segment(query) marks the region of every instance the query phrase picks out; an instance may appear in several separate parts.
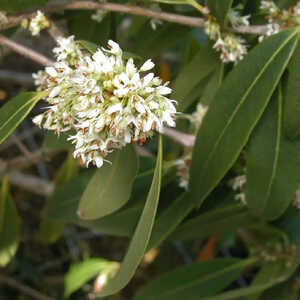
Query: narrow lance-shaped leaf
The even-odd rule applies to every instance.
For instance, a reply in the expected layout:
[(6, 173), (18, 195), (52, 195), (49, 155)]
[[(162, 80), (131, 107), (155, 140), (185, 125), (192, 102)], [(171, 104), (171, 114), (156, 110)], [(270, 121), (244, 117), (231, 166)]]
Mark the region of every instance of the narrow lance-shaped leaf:
[(79, 203), (78, 214), (81, 219), (95, 219), (103, 217), (119, 209), (129, 200), (132, 186), (134, 180), (138, 170), (138, 158), (132, 145), (130, 145), (119, 151), (115, 151), (109, 159), (111, 159), (112, 165), (106, 163), (98, 170), (96, 172), (90, 181)]
[(237, 259), (215, 259), (211, 261), (190, 264), (176, 269), (172, 271), (157, 277), (138, 292), (134, 300), (180, 300), (185, 299), (194, 300), (203, 299), (203, 297), (213, 295), (221, 291), (240, 276), (246, 267), (253, 264), (257, 259), (251, 259), (243, 261)]
[(198, 132), (194, 149), (190, 175), (190, 196), (199, 206), (205, 198), (213, 189), (223, 177), (233, 164), (247, 141), (249, 136), (257, 122), (260, 118), (294, 50), (298, 39), (298, 31), (293, 29), (284, 31), (267, 39), (262, 43), (255, 47), (233, 70), (224, 81), (211, 104), (209, 109)]
[(20, 221), (15, 204), (14, 203), (9, 191), (8, 180), (6, 176), (2, 180), (2, 184), (0, 194), (0, 267), (4, 267), (11, 259), (15, 254), (18, 248), (19, 243), (20, 225)]
[[(262, 267), (257, 273), (251, 283), (251, 287), (253, 287), (270, 283), (274, 282), (274, 279), (278, 278), (281, 275), (283, 267), (282, 265), (282, 261), (277, 261), (273, 262), (269, 262), (263, 265)], [(245, 300), (259, 300), (261, 295), (264, 292), (259, 292), (259, 293), (248, 296)]]
[(285, 132), (289, 138), (294, 138), (300, 134), (300, 117), (299, 119), (300, 111), (300, 87), (299, 80), (300, 58), (300, 44), (299, 41), (294, 55), (292, 58), (290, 64), (288, 67), (288, 76), (287, 83), (284, 95), (284, 126)]
[(268, 289), (273, 286), (286, 281), (287, 279), (291, 277), (298, 267), (300, 262), (300, 244), (295, 245), (296, 249), (293, 255), (289, 257), (289, 263), (284, 259), (276, 262), (279, 264), (276, 268), (276, 274), (273, 274), (271, 280), (267, 282), (262, 283), (258, 283), (253, 286), (248, 287), (225, 292), (215, 296), (211, 296), (203, 298), (203, 300), (224, 300), (239, 299), (243, 299), (247, 296), (259, 293), (264, 291)]
[(157, 160), (152, 183), (147, 198), (146, 203), (134, 234), (126, 254), (119, 271), (114, 278), (112, 278), (99, 294), (99, 296), (107, 296), (116, 293), (124, 287), (126, 286), (133, 276), (138, 266), (144, 255), (148, 245), (154, 222), (158, 205), (161, 186), (162, 166), (162, 139), (160, 135), (159, 140), (159, 147), (157, 156)]
[(24, 119), (29, 113), (38, 101), (46, 95), (46, 92), (26, 92), (20, 94), (14, 98), (8, 101), (0, 110), (0, 144), (9, 136)]
[(283, 102), (281, 88), (278, 89), (257, 127), (254, 131), (249, 146), (247, 153), (247, 174), (246, 197), (249, 208), (257, 215), (270, 219), (274, 219), (280, 216), (287, 208), (293, 199), (295, 193), (300, 181), (300, 138), (293, 141), (289, 140), (284, 134), (283, 130), (282, 109)]
[(218, 22), (222, 25), (226, 24), (226, 18), (231, 7), (232, 6), (233, 0), (208, 0), (207, 3), (210, 10), (213, 16), (215, 16)]
[(219, 59), (214, 51), (213, 51), (211, 43), (208, 42), (205, 46), (202, 47), (189, 63), (185, 66), (183, 68), (176, 79), (173, 86), (174, 94), (173, 92), (172, 96), (178, 103), (178, 110), (183, 111), (191, 104), (191, 100), (187, 97), (190, 93), (197, 85), (200, 81), (209, 75), (218, 65)]
[(231, 232), (241, 226), (245, 227), (253, 225), (258, 223), (257, 219), (250, 215), (247, 208), (244, 205), (238, 204), (227, 207), (215, 209), (202, 214), (196, 217), (192, 218), (185, 222), (176, 229), (173, 234), (170, 235), (169, 239), (174, 240), (186, 240), (199, 239), (204, 238), (210, 235), (218, 234), (226, 232)]

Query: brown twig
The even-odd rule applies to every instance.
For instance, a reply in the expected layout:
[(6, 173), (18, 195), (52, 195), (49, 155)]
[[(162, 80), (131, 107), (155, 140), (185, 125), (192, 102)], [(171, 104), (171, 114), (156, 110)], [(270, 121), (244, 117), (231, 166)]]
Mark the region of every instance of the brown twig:
[[(59, 2), (51, 2), (47, 5), (40, 9), (46, 13), (56, 12), (66, 10), (78, 10), (76, 9), (94, 10), (101, 9), (109, 11), (118, 12), (158, 19), (169, 22), (176, 23), (188, 26), (195, 27), (199, 27), (203, 28), (205, 25), (205, 21), (203, 18), (180, 15), (171, 13), (167, 13), (153, 10), (132, 5), (128, 5), (112, 3), (99, 3), (91, 1), (76, 1), (66, 2), (63, 1)], [(2, 30), (17, 26), (21, 23), (23, 19), (31, 18), (35, 15), (34, 11), (20, 15), (8, 17), (8, 21), (0, 26), (0, 30)], [(258, 35), (262, 35), (266, 32), (267, 28), (266, 26), (244, 26), (233, 29), (234, 32), (253, 34)]]
[(7, 47), (15, 52), (16, 52), (29, 59), (41, 65), (48, 66), (53, 64), (53, 61), (45, 56), (37, 52), (14, 41), (10, 39), (9, 39), (3, 35), (0, 35), (0, 46), (4, 46)]
[(20, 283), (14, 279), (5, 275), (1, 274), (3, 275), (0, 275), (0, 282), (1, 282), (7, 285), (20, 291), (24, 294), (28, 295), (31, 299), (44, 300), (54, 300), (54, 298), (52, 298), (43, 294), (38, 291), (35, 290), (30, 287), (23, 285), (25, 284)]
[(171, 128), (166, 128), (168, 127), (164, 128), (162, 134), (167, 136), (186, 147), (193, 147), (195, 143), (195, 136), (190, 134), (183, 133)]

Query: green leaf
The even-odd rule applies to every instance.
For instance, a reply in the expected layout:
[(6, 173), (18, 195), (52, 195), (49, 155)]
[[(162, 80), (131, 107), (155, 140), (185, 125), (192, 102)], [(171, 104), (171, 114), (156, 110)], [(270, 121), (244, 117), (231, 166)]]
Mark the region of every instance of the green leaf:
[[(270, 283), (274, 281), (274, 279), (280, 276), (282, 272), (282, 261), (277, 261), (275, 262), (269, 262), (262, 266), (262, 267), (256, 275), (252, 282), (251, 281), (251, 286), (253, 287)], [(255, 294), (254, 294), (246, 298), (245, 300), (259, 300), (262, 293), (263, 292)]]
[(46, 95), (46, 92), (26, 92), (20, 94), (3, 105), (0, 110), (0, 144), (9, 136), (24, 119), (29, 113), (38, 101)]
[(285, 133), (292, 139), (300, 134), (300, 117), (299, 119), (300, 111), (300, 89), (299, 80), (300, 58), (300, 44), (298, 41), (298, 45), (295, 51), (295, 53), (291, 60), (291, 62), (288, 67), (288, 77), (286, 89), (284, 95), (284, 125)]
[(264, 110), (295, 48), (299, 33), (295, 30), (287, 30), (271, 37), (251, 50), (244, 60), (237, 65), (224, 81), (211, 104), (209, 109), (198, 132), (193, 153), (190, 175), (190, 197), (200, 205), (207, 196), (214, 188), (223, 177), (237, 159), (249, 136)]
[(113, 277), (98, 295), (103, 297), (113, 294), (125, 287), (134, 275), (135, 272), (146, 251), (150, 238), (155, 218), (159, 200), (161, 186), (162, 168), (162, 138), (160, 135), (158, 148), (157, 160), (152, 183), (147, 198), (145, 206), (126, 254), (119, 271), (114, 278)]
[(208, 0), (207, 3), (212, 15), (215, 16), (220, 25), (226, 25), (226, 18), (232, 5), (233, 1), (234, 0)]
[(246, 158), (247, 164), (247, 174), (246, 197), (249, 208), (253, 211), (253, 213), (271, 220), (277, 218), (282, 215), (294, 198), (295, 193), (300, 181), (300, 139), (292, 141), (287, 138), (283, 133), (282, 126), (282, 101), (283, 103), (281, 88), (276, 92), (251, 138)]
[(39, 6), (41, 6), (48, 2), (50, 0), (1, 0), (0, 6), (0, 10), (3, 10), (9, 12), (18, 12), (30, 9), (33, 9)]
[(172, 271), (157, 277), (140, 290), (134, 298), (134, 300), (180, 300), (185, 299), (194, 300), (203, 299), (202, 297), (213, 295), (221, 291), (240, 276), (247, 266), (254, 264), (253, 263), (257, 260), (253, 259), (242, 261), (238, 259), (215, 259), (210, 261), (190, 264), (176, 269)]
[(174, 83), (173, 87), (173, 91), (172, 97), (178, 101), (178, 111), (184, 111), (191, 103), (191, 98), (187, 97), (192, 90), (200, 83), (200, 81), (206, 77), (217, 67), (219, 60), (215, 52), (212, 48), (209, 42), (204, 46), (202, 46), (198, 52), (188, 64), (181, 70)]
[[(49, 202), (47, 202), (42, 212), (42, 218), (37, 236), (38, 240), (42, 243), (48, 245), (46, 244), (51, 244), (57, 241), (63, 234), (65, 223), (61, 221), (54, 220), (50, 220), (48, 211), (49, 207)], [(55, 184), (62, 184), (69, 181), (78, 174), (79, 168), (78, 162), (74, 160), (71, 152), (69, 152), (67, 157), (59, 171), (55, 179)]]
[(216, 68), (213, 73), (210, 77), (208, 82), (206, 86), (200, 99), (200, 102), (204, 105), (209, 106), (211, 102), (214, 98), (219, 87), (220, 87), (223, 80), (224, 70), (224, 64), (220, 62), (221, 63), (217, 64)]
[(185, 222), (177, 228), (174, 232), (169, 238), (173, 240), (188, 240), (205, 238), (205, 237), (226, 232), (231, 232), (240, 227), (245, 227), (257, 224), (258, 220), (253, 217), (251, 217), (247, 209), (244, 205), (238, 204), (227, 207), (215, 209), (215, 210), (204, 213)]
[(130, 145), (121, 150), (115, 151), (109, 158), (113, 164), (106, 163), (98, 170), (96, 172), (87, 187), (79, 203), (78, 214), (81, 219), (97, 219), (114, 212), (123, 206), (129, 200), (131, 192), (132, 185), (138, 170), (138, 158), (132, 145)]
[(102, 271), (102, 270), (107, 268), (111, 262), (100, 258), (90, 258), (82, 262), (77, 263), (71, 266), (70, 270), (69, 270), (64, 279), (65, 290), (64, 291), (64, 298), (67, 298), (73, 293), (90, 280)]
[(173, 47), (183, 39), (184, 39), (191, 30), (189, 27), (176, 24), (166, 23), (158, 27), (154, 32), (153, 30), (148, 22), (140, 30), (135, 36), (136, 40), (134, 41), (132, 51), (145, 58), (154, 58), (162, 54), (161, 53), (169, 48)]
[(77, 211), (79, 201), (86, 187), (91, 179), (95, 173), (95, 169), (91, 169), (81, 173), (65, 184), (57, 185), (53, 193), (50, 197), (48, 201), (49, 207), (48, 209), (49, 217), (54, 220), (69, 221), (77, 221), (78, 219), (76, 211)]
[(18, 248), (19, 243), (20, 229), (20, 221), (15, 204), (11, 196), (9, 191), (8, 180), (6, 176), (2, 180), (2, 184), (0, 194), (0, 267), (6, 266), (14, 256)]
[(93, 12), (87, 11), (71, 11), (68, 15), (68, 27), (70, 35), (75, 35), (77, 39), (90, 41), (99, 45), (105, 45), (110, 35), (111, 20), (109, 12), (100, 23), (95, 21), (90, 18)]
[(289, 263), (285, 260), (277, 261), (279, 267), (276, 272), (275, 276), (269, 282), (256, 284), (252, 286), (245, 288), (225, 292), (216, 296), (206, 297), (202, 300), (221, 300), (242, 299), (246, 299), (243, 297), (259, 293), (266, 290), (271, 287), (280, 283), (284, 282), (291, 277), (291, 276), (296, 270), (299, 265), (300, 261), (300, 244), (297, 244), (295, 253), (289, 257)]
[(73, 144), (69, 141), (67, 141), (68, 135), (69, 134), (64, 133), (60, 133), (60, 135), (58, 136), (52, 131), (48, 131), (45, 135), (42, 147), (46, 149), (61, 150), (67, 150), (72, 149), (74, 148)]
[(180, 223), (188, 214), (194, 206), (193, 202), (189, 201), (186, 197), (186, 193), (183, 193), (156, 219), (150, 241), (149, 240), (148, 250), (157, 246), (165, 239), (167, 238), (169, 234), (175, 230), (175, 229)]

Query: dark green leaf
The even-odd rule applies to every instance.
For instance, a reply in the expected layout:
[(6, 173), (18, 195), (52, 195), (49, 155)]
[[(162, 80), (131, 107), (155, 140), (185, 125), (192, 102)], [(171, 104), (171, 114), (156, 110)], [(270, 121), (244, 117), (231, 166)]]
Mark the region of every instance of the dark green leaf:
[(154, 31), (148, 22), (136, 35), (137, 39), (134, 44), (134, 47), (132, 51), (145, 58), (155, 58), (168, 48), (172, 47), (181, 41), (191, 29), (185, 26), (179, 25), (177, 24), (165, 23)]
[(231, 291), (225, 292), (219, 295), (210, 297), (206, 297), (202, 300), (222, 300), (241, 299), (245, 299), (243, 297), (262, 292), (275, 285), (283, 282), (287, 280), (294, 273), (298, 266), (300, 262), (300, 245), (297, 244), (295, 253), (289, 259), (289, 263), (285, 260), (281, 260), (277, 262), (281, 267), (277, 269), (276, 273), (272, 280), (268, 282), (264, 283), (257, 284), (249, 287)]
[(257, 224), (257, 220), (249, 215), (247, 208), (243, 205), (237, 204), (237, 205), (216, 209), (212, 211), (207, 212), (200, 215), (187, 221), (177, 228), (174, 232), (170, 237), (170, 239), (175, 240), (190, 240), (195, 239), (204, 238), (208, 236), (222, 233), (227, 232), (231, 232), (241, 226), (246, 227), (255, 224)]
[(232, 5), (233, 1), (234, 0), (208, 0), (207, 3), (212, 15), (216, 17), (217, 21), (222, 25), (226, 24), (226, 18), (229, 11)]
[(77, 263), (71, 266), (70, 270), (69, 270), (64, 279), (65, 289), (64, 294), (64, 298), (68, 298), (69, 296), (94, 277), (98, 274), (110, 264), (110, 262), (106, 260), (99, 258), (90, 258), (82, 262)]
[(204, 90), (201, 99), (200, 97), (200, 102), (204, 105), (209, 106), (211, 102), (214, 98), (218, 89), (222, 83), (224, 70), (224, 64), (220, 62), (219, 62), (216, 67), (216, 68), (213, 73), (210, 77), (208, 82)]
[(172, 97), (178, 101), (178, 111), (184, 111), (191, 103), (191, 99), (187, 97), (190, 92), (199, 84), (201, 80), (208, 76), (218, 65), (219, 59), (216, 54), (211, 47), (211, 43), (207, 43), (206, 45), (201, 47), (197, 54), (194, 57), (180, 72), (174, 83), (173, 87), (174, 93), (173, 91)]
[(149, 240), (148, 250), (159, 245), (180, 223), (192, 209), (194, 207), (193, 202), (189, 202), (186, 198), (186, 194), (184, 193), (178, 197), (156, 220), (154, 225), (153, 230), (150, 241)]
[(78, 203), (87, 185), (95, 173), (95, 169), (90, 169), (92, 170), (85, 171), (81, 173), (65, 184), (57, 185), (53, 194), (48, 200), (49, 206), (49, 218), (54, 220), (69, 221), (76, 221), (78, 220), (76, 212), (78, 207)]
[(202, 299), (202, 297), (213, 295), (221, 291), (240, 276), (246, 267), (247, 267), (255, 262), (253, 259), (242, 261), (238, 259), (215, 259), (211, 261), (190, 264), (176, 269), (163, 275), (157, 277), (138, 292), (134, 300), (180, 300), (185, 299), (194, 300)]
[(50, 0), (1, 0), (0, 5), (0, 10), (3, 10), (9, 12), (23, 11), (24, 10), (33, 9), (39, 6), (41, 6)]
[(284, 95), (284, 126), (285, 132), (290, 138), (294, 138), (300, 134), (300, 117), (299, 119), (300, 111), (300, 90), (299, 79), (300, 57), (300, 44), (298, 41), (298, 45), (295, 51), (295, 53), (291, 60), (291, 62), (288, 68), (289, 74), (288, 72), (288, 77), (286, 89)]
[(8, 264), (17, 251), (19, 243), (20, 227), (20, 221), (15, 204), (10, 194), (9, 189), (7, 176), (2, 179), (2, 184), (0, 194), (0, 267), (3, 267)]
[(52, 131), (48, 131), (45, 135), (43, 143), (43, 148), (57, 150), (67, 150), (72, 149), (74, 148), (73, 144), (69, 141), (67, 140), (68, 136), (68, 134), (64, 133), (60, 133), (60, 135), (58, 136)]
[[(253, 287), (270, 283), (274, 281), (274, 279), (275, 279), (281, 275), (283, 266), (281, 261), (278, 261), (274, 262), (269, 262), (262, 266), (262, 267), (256, 275), (255, 277), (251, 283), (251, 287)], [(245, 300), (259, 300), (262, 293), (263, 292), (255, 294), (254, 294), (246, 298)]]
[(68, 18), (68, 27), (70, 35), (75, 35), (77, 39), (83, 40), (87, 40), (102, 46), (106, 45), (109, 38), (110, 32), (111, 21), (110, 14), (106, 15), (100, 23), (93, 20), (91, 18), (92, 13), (88, 11), (72, 11)]
[(250, 51), (243, 61), (238, 64), (223, 82), (210, 106), (197, 135), (193, 156), (190, 174), (190, 197), (200, 205), (206, 197), (213, 189), (223, 177), (233, 164), (247, 141), (255, 125), (261, 116), (295, 48), (298, 38), (298, 32), (295, 30), (286, 30), (277, 35), (270, 37)]
[(0, 144), (9, 136), (29, 113), (38, 101), (46, 95), (46, 92), (26, 92), (20, 94), (3, 105), (0, 110)]
[(129, 199), (133, 182), (137, 174), (138, 168), (138, 158), (134, 148), (130, 145), (119, 151), (115, 151), (109, 158), (113, 164), (106, 163), (98, 170), (97, 170), (84, 192), (79, 203), (78, 214), (81, 219), (97, 219), (114, 212), (123, 206)]
[(129, 246), (128, 250), (117, 274), (103, 289), (98, 296), (105, 296), (113, 294), (125, 287), (134, 275), (135, 272), (146, 251), (150, 238), (154, 222), (160, 195), (162, 171), (162, 139), (160, 135), (159, 142), (157, 160), (152, 183), (147, 198), (145, 206)]
[(287, 208), (293, 199), (295, 193), (300, 181), (300, 139), (293, 141), (289, 140), (283, 133), (282, 126), (282, 99), (281, 88), (275, 93), (273, 98), (252, 136), (247, 154), (247, 174), (246, 197), (249, 208), (257, 215), (270, 219), (278, 218)]

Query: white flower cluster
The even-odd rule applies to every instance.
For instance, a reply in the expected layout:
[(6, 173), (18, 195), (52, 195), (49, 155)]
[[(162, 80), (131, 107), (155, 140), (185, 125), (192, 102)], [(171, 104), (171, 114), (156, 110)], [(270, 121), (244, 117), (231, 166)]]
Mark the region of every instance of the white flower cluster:
[(269, 23), (267, 26), (267, 32), (263, 35), (259, 37), (259, 42), (263, 41), (265, 37), (278, 33), (281, 30), (287, 28), (291, 26), (296, 26), (300, 25), (300, 1), (297, 2), (296, 5), (291, 6), (288, 10), (282, 10), (272, 1), (262, 1), (260, 8), (264, 14), (265, 13)]
[[(215, 49), (219, 52), (221, 52), (221, 57), (220, 55), (221, 60), (225, 63), (233, 62), (236, 63), (244, 58), (247, 53), (247, 47), (244, 39), (239, 36), (232, 34), (227, 34), (222, 33), (219, 25), (213, 18), (209, 18), (205, 23), (205, 31), (208, 35), (210, 39), (216, 41), (213, 47)], [(241, 16), (237, 11), (231, 10), (228, 15), (229, 21), (234, 28), (240, 26), (249, 26), (249, 20), (250, 16)]]
[(77, 44), (72, 37), (58, 39), (58, 47), (53, 50), (56, 56), (57, 60), (53, 67), (46, 67), (45, 71), (34, 75), (35, 81), (41, 91), (46, 89), (49, 93), (46, 100), (50, 105), (46, 112), (33, 118), (34, 123), (57, 133), (68, 131), (75, 132), (69, 138), (75, 145), (74, 158), (81, 158), (82, 162), (87, 166), (91, 163), (100, 168), (107, 154), (130, 143), (138, 143), (142, 144), (152, 135), (154, 130), (161, 132), (164, 125), (175, 127), (174, 116), (176, 112), (174, 101), (165, 96), (171, 93), (171, 89), (152, 73), (145, 74), (154, 67), (154, 63), (148, 59), (139, 69), (135, 65), (133, 59), (124, 60), (121, 49), (118, 44), (110, 40), (108, 44), (108, 49), (99, 49), (92, 55)]
[[(189, 174), (192, 156), (192, 150), (194, 150), (190, 148), (186, 148), (183, 156), (175, 161), (175, 165), (177, 170), (176, 174), (179, 178), (179, 186), (185, 189), (188, 189), (189, 179)], [(202, 123), (202, 121), (207, 111), (208, 107), (200, 103), (198, 103), (196, 110), (189, 118), (190, 121), (193, 128), (194, 133), (196, 133), (200, 127)]]
[(38, 10), (35, 17), (31, 19), (30, 23), (28, 28), (33, 36), (35, 36), (39, 35), (40, 31), (51, 26), (49, 21), (42, 12)]

